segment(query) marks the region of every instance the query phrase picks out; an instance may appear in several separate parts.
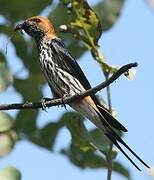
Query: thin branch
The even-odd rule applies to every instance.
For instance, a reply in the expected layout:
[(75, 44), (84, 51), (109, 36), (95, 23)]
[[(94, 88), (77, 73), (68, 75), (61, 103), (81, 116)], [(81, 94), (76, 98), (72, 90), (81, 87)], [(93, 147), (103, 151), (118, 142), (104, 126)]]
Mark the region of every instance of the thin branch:
[[(73, 96), (66, 97), (57, 99), (54, 99), (44, 102), (44, 105), (49, 108), (50, 107), (58, 105), (67, 104), (68, 104), (78, 99), (81, 99), (86, 96), (91, 95), (96, 93), (102, 89), (108, 86), (120, 77), (123, 73), (127, 72), (130, 68), (135, 67), (137, 67), (138, 64), (135, 62), (136, 63), (131, 63), (123, 66), (115, 73), (106, 81), (98, 85), (97, 86), (79, 94), (77, 94)], [(23, 103), (7, 104), (1, 104), (0, 106), (0, 110), (5, 110), (22, 109), (32, 109), (43, 108), (42, 103), (43, 105), (42, 101), (40, 102), (27, 102)]]

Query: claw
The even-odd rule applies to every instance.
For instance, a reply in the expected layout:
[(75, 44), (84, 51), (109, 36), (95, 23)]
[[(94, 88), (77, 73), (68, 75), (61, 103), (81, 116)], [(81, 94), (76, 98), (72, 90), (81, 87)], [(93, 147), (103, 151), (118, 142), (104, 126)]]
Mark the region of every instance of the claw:
[(67, 110), (66, 105), (66, 103), (64, 101), (65, 98), (69, 96), (66, 94), (64, 94), (62, 98), (62, 102), (61, 107), (62, 107), (66, 108), (64, 109)]
[(41, 102), (42, 106), (42, 110), (46, 112), (48, 111), (45, 109), (47, 109), (46, 102), (52, 100), (51, 98), (43, 98)]
[(43, 99), (41, 102), (42, 106), (42, 110), (46, 112), (47, 112), (47, 109), (46, 111), (47, 107), (45, 103), (47, 102)]

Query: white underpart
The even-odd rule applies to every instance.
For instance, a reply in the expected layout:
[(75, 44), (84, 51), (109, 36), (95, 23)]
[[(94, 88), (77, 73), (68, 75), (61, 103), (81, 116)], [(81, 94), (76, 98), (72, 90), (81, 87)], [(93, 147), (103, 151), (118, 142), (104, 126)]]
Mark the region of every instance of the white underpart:
[(70, 104), (71, 107), (82, 115), (90, 120), (93, 124), (104, 132), (106, 131), (105, 127), (102, 124), (102, 122), (99, 115), (98, 115), (96, 111), (99, 109), (96, 108), (95, 110), (93, 106), (91, 106), (91, 104), (86, 101), (81, 101), (79, 102), (75, 102)]

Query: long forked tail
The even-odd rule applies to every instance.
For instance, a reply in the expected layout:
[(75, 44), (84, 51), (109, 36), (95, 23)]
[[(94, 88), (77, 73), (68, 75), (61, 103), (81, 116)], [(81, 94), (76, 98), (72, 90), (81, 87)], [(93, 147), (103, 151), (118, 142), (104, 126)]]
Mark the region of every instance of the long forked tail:
[(119, 144), (120, 143), (134, 155), (142, 164), (148, 168), (150, 168), (135, 152), (121, 139), (119, 135), (115, 132), (107, 121), (108, 120), (104, 118), (102, 114), (102, 112), (101, 114), (98, 110), (97, 112), (100, 117), (102, 121), (102, 125), (105, 127), (106, 131), (105, 133), (104, 131), (105, 134), (112, 143), (118, 148), (131, 163), (140, 171), (142, 170), (136, 165), (136, 164), (126, 153), (121, 147)]
[(142, 164), (148, 168), (150, 168), (135, 152), (118, 136), (117, 133), (116, 133), (112, 130), (113, 131), (109, 130), (104, 134), (111, 140), (111, 141), (124, 155), (140, 172), (141, 170), (136, 164), (126, 153), (121, 147), (118, 143), (119, 142), (133, 154)]

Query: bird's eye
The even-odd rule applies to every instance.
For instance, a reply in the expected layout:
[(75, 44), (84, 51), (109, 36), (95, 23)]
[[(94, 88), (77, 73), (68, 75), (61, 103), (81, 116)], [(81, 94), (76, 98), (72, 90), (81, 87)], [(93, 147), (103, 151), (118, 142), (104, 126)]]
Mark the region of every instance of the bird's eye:
[(34, 22), (39, 23), (40, 21), (40, 19), (36, 18), (31, 20)]

